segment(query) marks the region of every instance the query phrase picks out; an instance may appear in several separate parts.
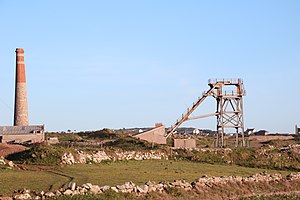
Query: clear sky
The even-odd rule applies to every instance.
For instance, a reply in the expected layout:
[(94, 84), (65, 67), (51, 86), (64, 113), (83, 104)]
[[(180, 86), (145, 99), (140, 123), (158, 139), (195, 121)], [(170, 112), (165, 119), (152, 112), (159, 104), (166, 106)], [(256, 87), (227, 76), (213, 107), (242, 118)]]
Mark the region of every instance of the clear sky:
[[(116, 0), (106, 1), (96, 0), (82, 1), (72, 0), (22, 1), (0, 0), (0, 125), (12, 125), (14, 93), (15, 48), (20, 47), (24, 48), (29, 106), (29, 120), (31, 124), (45, 124), (48, 131), (91, 130), (106, 128), (143, 127), (153, 126), (155, 122), (162, 122), (169, 127), (208, 87), (207, 82), (208, 78), (243, 78), (247, 92), (244, 102), (245, 127), (253, 127), (257, 129), (266, 129), (272, 132), (294, 132), (295, 123), (300, 125), (300, 91), (299, 87), (300, 65), (300, 0), (254, 0), (250, 1), (231, 0), (225, 1), (205, 0), (189, 0), (185, 1), (173, 0), (144, 0)], [(217, 120), (213, 117), (208, 119), (200, 119), (182, 125), (214, 129)], [(206, 103), (199, 107), (199, 112), (208, 113), (216, 111), (214, 99), (207, 99)]]

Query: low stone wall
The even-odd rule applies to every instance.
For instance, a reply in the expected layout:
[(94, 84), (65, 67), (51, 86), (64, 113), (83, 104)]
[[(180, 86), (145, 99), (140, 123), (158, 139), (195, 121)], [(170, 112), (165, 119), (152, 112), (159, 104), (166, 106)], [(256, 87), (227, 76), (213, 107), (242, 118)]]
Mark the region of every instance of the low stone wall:
[(164, 153), (156, 151), (139, 152), (133, 151), (117, 151), (115, 152), (116, 156), (113, 156), (113, 160), (150, 160), (152, 159), (157, 160), (164, 159), (168, 159), (167, 155)]
[(122, 185), (110, 186), (104, 186), (94, 185), (90, 183), (87, 183), (80, 186), (77, 186), (75, 182), (70, 182), (66, 188), (62, 188), (56, 191), (52, 192), (44, 192), (44, 191), (36, 193), (26, 189), (21, 190), (14, 194), (13, 197), (15, 199), (35, 199), (54, 198), (60, 196), (86, 195), (89, 194), (100, 194), (108, 190), (112, 190), (116, 192), (127, 193), (131, 193), (137, 195), (137, 196), (146, 194), (150, 192), (157, 192), (162, 193), (166, 191), (170, 188), (178, 188), (183, 189), (187, 191), (195, 190), (200, 191), (210, 187), (221, 186), (230, 183), (237, 183), (242, 186), (243, 184), (252, 183), (254, 184), (258, 182), (266, 183), (270, 182), (289, 181), (300, 180), (300, 173), (295, 173), (291, 174), (284, 178), (279, 174), (268, 174), (264, 172), (263, 173), (255, 174), (247, 177), (237, 176), (214, 177), (204, 176), (191, 183), (184, 180), (176, 180), (172, 182), (162, 181), (164, 182), (157, 183), (150, 181), (142, 185), (137, 185), (132, 182), (127, 182)]
[(62, 156), (61, 161), (62, 159), (62, 164), (69, 164), (67, 165), (79, 163), (77, 164), (94, 163), (99, 163), (103, 161), (132, 160), (142, 160), (157, 159), (155, 160), (162, 159), (168, 159), (168, 156), (164, 153), (156, 151), (139, 152), (137, 151), (116, 151), (112, 153), (107, 153), (104, 151), (88, 152), (78, 151), (76, 155), (74, 155), (71, 153), (66, 153)]
[[(282, 174), (268, 174), (264, 172), (261, 173), (255, 174), (247, 177), (237, 176), (214, 177), (204, 176), (203, 177), (196, 180), (196, 181), (192, 183), (193, 185), (193, 187), (198, 187), (202, 188), (207, 187), (211, 187), (217, 185), (221, 185), (229, 183), (237, 183), (244, 184), (242, 183), (261, 182), (266, 182), (279, 181), (283, 179), (284, 178), (280, 175)], [(300, 172), (299, 175), (291, 175), (291, 177), (295, 177), (300, 178)]]

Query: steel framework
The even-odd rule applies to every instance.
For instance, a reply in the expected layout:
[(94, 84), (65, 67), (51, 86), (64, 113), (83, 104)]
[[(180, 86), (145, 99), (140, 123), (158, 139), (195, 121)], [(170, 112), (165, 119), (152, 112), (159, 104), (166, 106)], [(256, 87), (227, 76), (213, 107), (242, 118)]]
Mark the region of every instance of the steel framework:
[[(170, 127), (165, 136), (167, 137), (171, 136), (182, 123), (186, 121), (191, 120), (212, 116), (216, 116), (217, 120), (217, 138), (216, 142), (218, 147), (223, 147), (226, 145), (224, 143), (225, 129), (235, 129), (235, 145), (238, 146), (239, 144), (239, 135), (241, 135), (241, 145), (245, 147), (244, 132), (243, 104), (243, 99), (242, 97), (246, 95), (244, 88), (242, 79), (209, 79), (208, 84), (210, 87), (210, 89), (203, 93), (198, 99), (191, 107), (187, 109), (187, 112), (178, 119), (175, 124)], [(217, 102), (217, 109), (215, 113), (199, 116), (193, 117), (189, 117), (197, 108), (209, 95), (215, 98)], [(226, 90), (225, 91), (226, 87), (231, 87), (230, 91)]]

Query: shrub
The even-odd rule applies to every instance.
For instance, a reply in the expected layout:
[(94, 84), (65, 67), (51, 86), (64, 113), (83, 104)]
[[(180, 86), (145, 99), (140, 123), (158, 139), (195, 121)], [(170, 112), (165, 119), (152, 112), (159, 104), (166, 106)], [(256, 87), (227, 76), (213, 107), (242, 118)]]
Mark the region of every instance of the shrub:
[(14, 161), (16, 163), (32, 164), (45, 165), (56, 165), (60, 163), (61, 161), (61, 157), (65, 151), (75, 151), (71, 149), (67, 149), (60, 146), (51, 145), (43, 144), (35, 144), (29, 149), (22, 152), (17, 153), (7, 156), (7, 159), (10, 160)]
[(111, 142), (106, 143), (104, 146), (106, 147), (110, 147), (119, 148), (123, 150), (131, 151), (146, 150), (156, 149), (160, 149), (160, 145), (154, 144), (148, 143), (150, 142), (145, 141), (135, 138), (128, 136), (127, 137), (123, 137)]

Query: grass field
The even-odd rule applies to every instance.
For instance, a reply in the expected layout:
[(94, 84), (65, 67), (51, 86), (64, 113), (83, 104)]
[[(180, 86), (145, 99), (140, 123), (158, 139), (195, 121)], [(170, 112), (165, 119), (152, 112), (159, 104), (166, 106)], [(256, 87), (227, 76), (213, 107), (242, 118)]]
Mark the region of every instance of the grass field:
[[(28, 188), (39, 191), (44, 190), (54, 190), (67, 183), (72, 180), (79, 184), (81, 184), (89, 182), (93, 184), (104, 185), (111, 185), (122, 184), (127, 181), (132, 181), (137, 184), (141, 184), (146, 182), (149, 180), (158, 182), (164, 180), (172, 181), (175, 179), (184, 179), (188, 181), (192, 181), (204, 175), (217, 176), (240, 175), (244, 176), (264, 171), (263, 169), (241, 167), (239, 166), (205, 164), (186, 161), (147, 160), (143, 161), (133, 161), (109, 162), (98, 164), (85, 164), (79, 165), (63, 166), (53, 169), (38, 171), (0, 170), (0, 194), (10, 194), (15, 190), (24, 188)], [(286, 171), (266, 170), (269, 173), (279, 173), (286, 175), (290, 172)]]
[(15, 190), (26, 188), (30, 188), (31, 190), (42, 191), (40, 190), (46, 191), (59, 188), (60, 187), (67, 182), (68, 182), (69, 178), (64, 176), (58, 175), (49, 171), (27, 171), (13, 170), (9, 170), (5, 169), (7, 170), (0, 170), (0, 194), (2, 195), (7, 194), (11, 194)]

